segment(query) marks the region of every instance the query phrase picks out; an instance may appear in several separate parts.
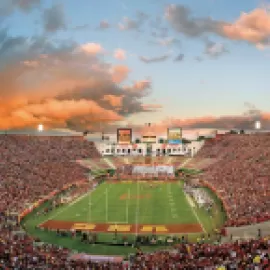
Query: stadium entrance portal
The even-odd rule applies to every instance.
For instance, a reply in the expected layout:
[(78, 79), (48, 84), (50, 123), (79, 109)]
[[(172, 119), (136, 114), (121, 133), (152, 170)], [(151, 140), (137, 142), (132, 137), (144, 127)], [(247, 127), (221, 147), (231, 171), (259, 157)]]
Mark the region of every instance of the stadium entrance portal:
[(149, 142), (147, 145), (147, 148), (145, 160), (145, 164), (151, 164), (152, 162), (152, 146)]
[(146, 155), (148, 156), (152, 156), (152, 144), (147, 143), (149, 144), (147, 144)]

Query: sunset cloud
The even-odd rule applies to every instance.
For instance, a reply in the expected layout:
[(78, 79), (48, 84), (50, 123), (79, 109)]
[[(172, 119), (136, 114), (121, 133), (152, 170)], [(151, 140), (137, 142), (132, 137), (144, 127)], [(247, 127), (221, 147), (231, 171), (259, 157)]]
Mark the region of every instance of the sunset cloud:
[(114, 58), (118, 60), (125, 60), (126, 58), (126, 54), (125, 50), (121, 49), (116, 49), (114, 52)]
[(113, 107), (118, 108), (122, 106), (123, 98), (123, 96), (106, 95), (105, 95), (103, 99), (111, 104)]
[(38, 7), (40, 4), (41, 0), (1, 0), (0, 3), (0, 16), (4, 16), (3, 17), (10, 15), (15, 9), (17, 9), (25, 13), (29, 13), (34, 7)]
[[(158, 134), (167, 133), (167, 128), (172, 127), (180, 127), (184, 129), (223, 129), (227, 130), (236, 129), (243, 129), (245, 130), (254, 129), (254, 125), (256, 120), (260, 120), (262, 124), (262, 129), (270, 129), (270, 113), (266, 113), (262, 112), (259, 117), (250, 117), (242, 115), (221, 116), (219, 117), (209, 116), (193, 118), (177, 119), (179, 118), (169, 118), (164, 120), (157, 123), (153, 123), (150, 128), (152, 132)], [(144, 132), (150, 129), (148, 127), (138, 125), (133, 127), (136, 131), (140, 132)]]
[(102, 30), (110, 28), (110, 25), (108, 21), (104, 20), (103, 20), (99, 23), (99, 27), (97, 28), (102, 29), (104, 29)]
[(226, 37), (233, 40), (242, 40), (257, 44), (258, 43), (263, 43), (269, 40), (270, 34), (270, 14), (264, 9), (259, 8), (254, 10), (249, 13), (242, 13), (238, 19), (234, 23), (225, 25), (223, 26), (223, 30)]
[(137, 30), (139, 28), (140, 24), (138, 21), (131, 19), (127, 17), (124, 17), (122, 21), (118, 25), (119, 29), (123, 31), (132, 30)]
[(98, 121), (103, 122), (118, 121), (123, 118), (115, 112), (110, 110), (107, 110), (99, 106), (96, 102), (89, 100), (77, 100), (79, 101), (71, 100), (48, 100), (43, 103), (33, 104), (26, 105), (14, 110), (6, 117), (1, 121), (0, 125), (0, 129), (6, 129), (11, 126), (14, 128), (21, 128), (26, 126), (33, 127), (40, 123), (43, 123), (49, 126), (59, 125), (64, 127), (69, 119), (79, 117), (84, 118), (92, 115), (97, 116), (98, 114)]
[(100, 53), (102, 53), (104, 50), (102, 46), (100, 44), (96, 43), (86, 43), (82, 45), (78, 48), (85, 53), (90, 55), (94, 55)]
[(139, 80), (141, 81), (136, 81), (130, 86), (124, 86), (123, 88), (128, 91), (133, 91), (138, 93), (143, 92), (145, 92), (145, 90), (150, 89), (152, 84), (151, 80)]
[(20, 8), (20, 9), (24, 11), (28, 11), (32, 9), (34, 6), (38, 6), (40, 4), (40, 0), (16, 0), (14, 1), (9, 1), (11, 2), (16, 6)]
[(163, 55), (154, 57), (150, 57), (140, 56), (139, 59), (143, 62), (149, 64), (149, 63), (162, 62), (166, 61), (170, 56), (167, 54)]
[(149, 17), (146, 13), (142, 12), (137, 12), (136, 15), (137, 16), (133, 19), (132, 19), (128, 17), (124, 17), (120, 23), (118, 25), (119, 30), (123, 31), (134, 30), (139, 30), (140, 28), (145, 22)]
[[(147, 89), (151, 86), (146, 84), (142, 86), (135, 84), (130, 86), (130, 91), (120, 85), (128, 76), (131, 70), (125, 65), (113, 65), (102, 61), (99, 57), (99, 52), (103, 51), (102, 45), (95, 43), (88, 43), (81, 46), (65, 44), (62, 48), (58, 46), (56, 47), (43, 39), (35, 40), (31, 43), (27, 40), (10, 37), (6, 34), (2, 36), (7, 44), (15, 44), (8, 47), (10, 52), (14, 51), (11, 58), (7, 58), (5, 54), (0, 55), (0, 82), (1, 86), (0, 105), (0, 129), (33, 127), (42, 122), (51, 127), (64, 127), (81, 130), (87, 127), (93, 127), (101, 122), (108, 123), (119, 121), (129, 115), (145, 111), (141, 98), (147, 94)], [(19, 43), (21, 50), (16, 50)], [(135, 89), (140, 87), (141, 90)]]
[(117, 83), (121, 83), (122, 82), (127, 78), (130, 71), (128, 67), (123, 65), (116, 65), (118, 66), (114, 66), (111, 71), (112, 77), (113, 82)]
[(23, 63), (25, 66), (34, 68), (38, 67), (39, 64), (38, 61), (24, 61)]
[(180, 5), (171, 4), (166, 7), (165, 12), (165, 17), (167, 20), (176, 31), (190, 37), (197, 37), (201, 36), (205, 34), (213, 33), (220, 34), (223, 24), (223, 22), (218, 21), (211, 18), (207, 18), (193, 17), (191, 12), (186, 6)]
[[(57, 4), (45, 10), (43, 17), (44, 23), (44, 27), (45, 31), (50, 32), (55, 32), (59, 30), (62, 30), (66, 28), (66, 20), (63, 6), (59, 4)], [(25, 1), (27, 0), (22, 0)]]
[(220, 43), (213, 42), (208, 40), (205, 45), (205, 47), (204, 54), (212, 58), (218, 58), (220, 56), (229, 52), (226, 48), (224, 44)]
[(197, 37), (209, 34), (214, 34), (232, 40), (244, 41), (255, 44), (260, 48), (264, 48), (265, 44), (269, 45), (270, 33), (270, 13), (266, 9), (260, 8), (255, 9), (248, 13), (242, 13), (235, 22), (230, 22), (215, 20), (208, 17), (195, 17), (187, 7), (180, 5), (171, 4), (166, 7), (165, 12), (165, 17), (174, 29), (178, 32), (189, 37)]
[(142, 105), (143, 107), (146, 111), (150, 111), (154, 110), (155, 111), (159, 109), (161, 109), (164, 107), (160, 104), (144, 104)]

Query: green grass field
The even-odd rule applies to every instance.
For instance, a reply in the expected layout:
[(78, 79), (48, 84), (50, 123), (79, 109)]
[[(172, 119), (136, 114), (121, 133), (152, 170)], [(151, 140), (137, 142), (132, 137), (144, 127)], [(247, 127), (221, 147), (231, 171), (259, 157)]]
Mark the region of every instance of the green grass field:
[(201, 223), (198, 217), (192, 209), (183, 191), (181, 182), (171, 183), (166, 184), (161, 182), (156, 184), (149, 184), (149, 182), (138, 182), (138, 183), (126, 181), (122, 183), (104, 183), (97, 187), (94, 191), (83, 196), (76, 201), (53, 213), (49, 218), (55, 220), (81, 222), (103, 223), (132, 224), (138, 223), (141, 224), (180, 224)]
[[(49, 220), (55, 220), (94, 223), (115, 223), (119, 224), (124, 223), (134, 224), (137, 222), (141, 224), (200, 224), (204, 228), (205, 232), (210, 233), (217, 227), (222, 225), (224, 221), (224, 216), (220, 202), (209, 189), (209, 194), (213, 197), (216, 202), (216, 215), (212, 217), (202, 208), (200, 208), (189, 198), (187, 198), (182, 188), (183, 182), (156, 184), (152, 187), (147, 183), (141, 181), (138, 183), (128, 181), (116, 183), (105, 182), (101, 184), (92, 192), (87, 193), (70, 204), (60, 207), (45, 215), (36, 215), (37, 211), (44, 209), (48, 203), (46, 203), (25, 218), (23, 223), (28, 233), (39, 238), (45, 242), (52, 243), (78, 251), (83, 252), (88, 252), (94, 254), (128, 254), (135, 251), (133, 247), (123, 247), (100, 244), (94, 246), (81, 243), (80, 239), (62, 238), (56, 237), (55, 231), (48, 231), (40, 230), (37, 226)], [(114, 237), (113, 233), (106, 232), (99, 233), (98, 240), (104, 243), (111, 243)], [(200, 234), (196, 233), (192, 233), (188, 235), (190, 241), (195, 241)], [(144, 247), (144, 251), (162, 248), (162, 246), (157, 247)], [(130, 241), (134, 241), (134, 235), (129, 235)]]

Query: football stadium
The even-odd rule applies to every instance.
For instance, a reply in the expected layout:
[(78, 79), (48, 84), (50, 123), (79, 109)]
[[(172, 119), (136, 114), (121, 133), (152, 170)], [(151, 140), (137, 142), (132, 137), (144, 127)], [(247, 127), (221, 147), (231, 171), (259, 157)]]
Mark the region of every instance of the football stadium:
[[(2, 262), (8, 262), (12, 254), (5, 249), (11, 244), (23, 256), (30, 250), (37, 259), (39, 267), (46, 265), (60, 268), (71, 267), (85, 267), (107, 269), (130, 269), (141, 266), (142, 260), (151, 268), (154, 261), (163, 269), (168, 269), (167, 261), (163, 261), (163, 256), (176, 265), (190, 268), (190, 255), (195, 254), (192, 264), (199, 268), (219, 263), (226, 255), (230, 263), (234, 260), (230, 254), (244, 249), (256, 255), (259, 250), (268, 250), (270, 229), (269, 224), (269, 186), (268, 178), (262, 175), (262, 166), (267, 164), (269, 137), (268, 133), (258, 133), (240, 134), (231, 131), (221, 134), (216, 132), (183, 146), (182, 128), (172, 128), (173, 132), (178, 131), (178, 137), (171, 137), (169, 128), (166, 140), (161, 144), (153, 141), (146, 143), (147, 154), (128, 153), (127, 149), (134, 147), (131, 129), (121, 128), (116, 131), (117, 142), (106, 141), (102, 138), (94, 142), (88, 139), (86, 132), (80, 136), (49, 136), (41, 131), (34, 135), (4, 133), (0, 136), (1, 150), (2, 224), (1, 234)], [(104, 155), (101, 150), (111, 145), (117, 149), (125, 149), (125, 152), (114, 150), (115, 154)], [(185, 155), (174, 155), (172, 150), (187, 147), (187, 151)], [(250, 165), (250, 158), (261, 161), (260, 166)], [(199, 148), (193, 153), (188, 150), (193, 144)], [(119, 133), (128, 133), (122, 142)], [(151, 149), (166, 149), (165, 154)], [(211, 262), (214, 251), (216, 263)], [(244, 169), (248, 174), (242, 179)], [(203, 251), (206, 246), (209, 251)], [(254, 173), (258, 178), (253, 179)]]
[(270, 6), (267, 0), (226, 1), (166, 0), (0, 0), (0, 270), (233, 270), (270, 270), (270, 77), (266, 74), (270, 67)]

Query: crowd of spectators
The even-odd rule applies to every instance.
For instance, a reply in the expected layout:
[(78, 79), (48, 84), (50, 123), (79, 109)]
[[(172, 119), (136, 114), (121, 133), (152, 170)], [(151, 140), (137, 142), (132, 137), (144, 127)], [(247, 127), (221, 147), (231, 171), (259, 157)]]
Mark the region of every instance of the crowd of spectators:
[(239, 135), (224, 135), (221, 139), (208, 141), (198, 154), (198, 158), (212, 158), (216, 161), (206, 169), (202, 177), (204, 181), (215, 189), (223, 201), (227, 211), (228, 217), (227, 226), (238, 226), (252, 224), (270, 219), (270, 149), (270, 134)]
[(0, 202), (0, 213), (11, 212), (20, 212), (28, 205), (33, 203), (44, 196), (55, 190), (59, 190), (66, 184), (72, 183), (86, 178), (85, 173), (88, 171), (74, 162), (77, 158), (90, 157), (95, 157), (98, 153), (93, 143), (89, 143), (81, 138), (73, 137), (46, 137), (30, 136), (0, 135), (0, 195), (2, 199)]
[[(66, 184), (79, 180), (88, 179), (84, 168), (72, 161), (89, 157), (97, 157), (98, 153), (94, 145), (80, 138), (60, 137), (32, 137), (4, 135), (0, 137), (0, 194), (1, 198), (0, 205), (0, 269), (261, 269), (266, 270), (270, 268), (269, 261), (270, 240), (266, 239), (250, 240), (252, 241), (212, 245), (201, 242), (196, 244), (181, 243), (176, 245), (174, 249), (169, 251), (160, 251), (144, 254), (139, 250), (129, 263), (112, 263), (108, 262), (102, 263), (75, 261), (70, 260), (70, 250), (47, 244), (41, 243), (39, 239), (35, 239), (25, 233), (14, 213), (18, 213), (26, 207), (54, 190), (60, 189)], [(254, 202), (259, 202), (255, 188), (249, 198)], [(258, 188), (260, 194), (266, 191), (266, 185), (264, 189)], [(262, 167), (261, 173), (267, 173), (267, 169)], [(228, 194), (235, 199), (232, 191)], [(264, 208), (257, 204), (260, 211)], [(244, 215), (240, 210), (237, 215)], [(256, 154), (251, 158), (256, 160)], [(236, 214), (236, 210), (232, 212), (232, 215)], [(237, 156), (237, 152), (231, 152)], [(261, 181), (256, 184), (261, 185)], [(213, 179), (212, 184), (216, 183)], [(266, 152), (263, 157), (267, 156)], [(248, 165), (253, 168), (252, 164)], [(246, 184), (251, 182), (243, 182)]]
[(16, 233), (21, 229), (17, 224), (12, 225), (8, 223), (6, 218), (1, 215), (0, 264), (0, 269), (72, 269), (95, 269), (104, 270), (112, 269), (116, 270), (139, 269), (182, 269), (193, 270), (197, 269), (208, 270), (224, 269), (232, 270), (236, 269), (245, 270), (270, 270), (270, 239), (261, 239), (220, 244), (216, 243), (215, 245), (203, 242), (190, 244), (186, 242), (177, 244), (171, 249), (164, 251), (159, 251), (148, 253), (143, 253), (139, 248), (135, 255), (127, 262), (116, 263), (110, 262), (97, 262), (85, 261), (82, 256), (82, 260), (71, 260), (71, 255), (69, 250), (67, 249), (40, 242), (39, 239), (34, 239), (24, 233), (20, 234)]
[(246, 269), (261, 269), (268, 270), (270, 266), (269, 263), (269, 255), (270, 241), (266, 239), (267, 240), (258, 240), (244, 241), (232, 243), (214, 245), (202, 243), (198, 244), (180, 244), (176, 245), (174, 250), (166, 251), (158, 251), (154, 253), (137, 255), (134, 259), (131, 269), (205, 269), (209, 270), (220, 269)]
[(83, 137), (57, 137), (14, 135), (0, 135), (0, 244), (0, 267), (12, 269), (35, 269), (47, 265), (49, 270), (52, 265), (60, 266), (66, 263), (66, 256), (70, 251), (63, 249), (46, 245), (35, 246), (32, 238), (24, 233), (17, 235), (17, 232), (22, 232), (18, 222), (18, 215), (26, 208), (55, 190), (60, 190), (67, 184), (88, 179), (86, 174), (87, 170), (75, 162), (77, 159), (101, 157), (94, 144), (83, 139)]

